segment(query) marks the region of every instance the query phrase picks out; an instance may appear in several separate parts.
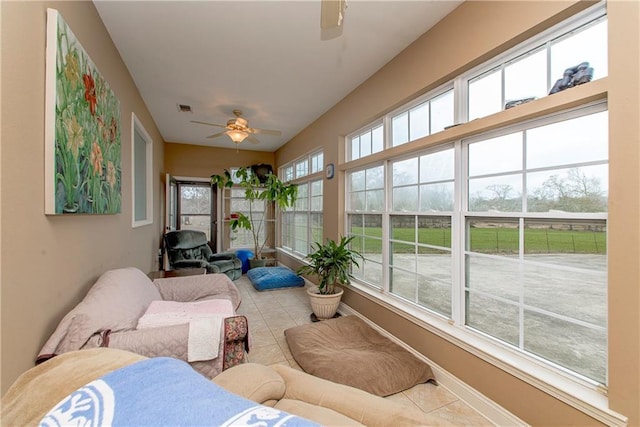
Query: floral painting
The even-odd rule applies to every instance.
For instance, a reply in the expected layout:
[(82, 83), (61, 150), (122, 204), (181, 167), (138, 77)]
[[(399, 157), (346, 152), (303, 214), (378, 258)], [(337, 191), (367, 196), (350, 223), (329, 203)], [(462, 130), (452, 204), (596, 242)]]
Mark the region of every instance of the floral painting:
[(61, 16), (56, 10), (48, 9), (47, 22), (46, 104), (45, 125), (45, 161), (46, 189), (45, 214), (113, 214), (121, 212), (121, 138), (119, 101), (88, 55)]

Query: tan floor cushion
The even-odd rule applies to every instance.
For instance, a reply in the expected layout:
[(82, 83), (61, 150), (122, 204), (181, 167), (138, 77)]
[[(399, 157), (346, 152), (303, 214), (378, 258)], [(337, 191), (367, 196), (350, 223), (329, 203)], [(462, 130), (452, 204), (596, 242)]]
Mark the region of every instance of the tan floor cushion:
[(399, 345), (379, 333), (356, 316), (347, 316), (291, 328), (284, 331), (286, 339), (292, 354), (297, 363), (309, 374), (335, 382), (358, 388), (379, 396), (389, 396), (435, 378), (429, 366)]

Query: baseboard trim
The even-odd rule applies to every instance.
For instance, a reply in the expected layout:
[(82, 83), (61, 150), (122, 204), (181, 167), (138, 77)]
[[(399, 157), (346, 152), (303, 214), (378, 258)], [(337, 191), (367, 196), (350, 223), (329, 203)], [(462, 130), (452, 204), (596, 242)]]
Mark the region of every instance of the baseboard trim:
[(514, 426), (528, 426), (528, 424), (487, 397), (448, 372), (425, 356), (415, 350), (399, 339), (348, 306), (342, 302), (338, 311), (343, 315), (354, 315), (359, 317), (376, 330), (389, 338), (413, 354), (417, 357), (430, 365), (439, 385), (450, 391), (467, 404), (472, 407), (496, 426), (501, 426), (505, 425)]

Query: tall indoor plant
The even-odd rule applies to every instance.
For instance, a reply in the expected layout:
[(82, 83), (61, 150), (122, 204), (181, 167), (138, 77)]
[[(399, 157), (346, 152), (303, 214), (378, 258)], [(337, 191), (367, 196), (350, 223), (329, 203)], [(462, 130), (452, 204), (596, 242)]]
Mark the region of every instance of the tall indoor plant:
[[(249, 203), (249, 210), (248, 215), (241, 212), (234, 213), (229, 222), (231, 230), (244, 229), (248, 230), (252, 236), (255, 261), (264, 260), (263, 252), (268, 242), (274, 242), (273, 227), (268, 227), (267, 221), (275, 217), (275, 208), (285, 209), (292, 206), (297, 198), (297, 185), (284, 183), (273, 172), (260, 177), (249, 167), (241, 167), (232, 175), (227, 169), (221, 174), (211, 176), (211, 182), (221, 188), (231, 188), (235, 186), (244, 191), (245, 198)], [(265, 209), (262, 215), (254, 211), (254, 203), (259, 201), (265, 202)], [(260, 236), (264, 230), (264, 239)]]
[(325, 319), (333, 317), (336, 313), (344, 290), (337, 285), (346, 285), (350, 283), (352, 265), (359, 267), (358, 261), (364, 261), (364, 257), (357, 251), (349, 247), (349, 243), (353, 240), (355, 236), (348, 237), (342, 236), (339, 242), (327, 238), (325, 245), (317, 242), (312, 243), (313, 252), (306, 257), (308, 262), (297, 270), (297, 274), (316, 275), (320, 280), (316, 288), (312, 287), (307, 289), (314, 314), (318, 319)]

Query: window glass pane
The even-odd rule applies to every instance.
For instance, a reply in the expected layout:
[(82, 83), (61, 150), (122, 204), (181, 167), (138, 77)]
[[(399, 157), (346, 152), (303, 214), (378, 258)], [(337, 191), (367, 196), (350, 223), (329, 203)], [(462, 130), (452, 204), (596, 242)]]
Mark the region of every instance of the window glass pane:
[[(451, 248), (451, 217), (434, 217), (420, 216), (418, 219), (418, 243)], [(425, 249), (429, 248), (419, 248), (419, 253), (430, 253)]]
[(522, 132), (517, 132), (469, 144), (469, 176), (474, 176), (512, 171), (517, 171), (522, 169)]
[(393, 162), (393, 172), (392, 179), (394, 187), (395, 186), (410, 184), (416, 184), (418, 181), (418, 158), (413, 158), (405, 160)]
[(588, 271), (569, 271), (548, 266), (524, 263), (520, 265), (524, 291), (524, 304), (529, 307), (572, 318), (605, 328), (607, 323), (607, 310), (606, 306), (607, 296), (606, 274), (594, 274)]
[(311, 156), (311, 173), (315, 173), (323, 170), (323, 153), (317, 153)]
[(418, 201), (419, 203), (418, 194), (419, 188), (416, 184), (415, 186), (395, 187), (392, 192), (393, 208), (394, 211), (418, 211)]
[(576, 32), (551, 44), (551, 71), (552, 83), (563, 77), (564, 70), (570, 67), (573, 67), (583, 62), (589, 62), (589, 66), (593, 68), (593, 80), (604, 77), (608, 75), (608, 50), (607, 21), (605, 19), (600, 22), (591, 26), (584, 30)]
[(453, 90), (449, 90), (449, 91), (431, 100), (431, 126), (430, 133), (432, 134), (444, 130), (446, 127), (454, 124), (454, 95)]
[(180, 198), (180, 213), (184, 215), (192, 215), (194, 214), (209, 215), (211, 210), (211, 190), (210, 186), (206, 184), (202, 186), (198, 185), (179, 184)]
[(568, 267), (592, 270), (607, 273), (607, 259), (606, 220), (540, 220), (526, 219), (524, 229), (524, 249), (525, 259)]
[(519, 308), (515, 305), (510, 304), (503, 302), (475, 293), (467, 291), (466, 304), (466, 324), (471, 327), (516, 346), (519, 344)]
[(408, 112), (405, 112), (397, 116), (392, 119), (392, 146), (397, 146), (405, 143), (409, 141), (408, 128)]
[(532, 53), (528, 53), (505, 66), (505, 100), (516, 100), (531, 97), (535, 97), (539, 98), (544, 96), (548, 93), (547, 82), (547, 49), (542, 49)]
[[(423, 276), (423, 281), (428, 282), (437, 281), (444, 285), (448, 288), (447, 293), (449, 296), (452, 280), (451, 273), (452, 265), (451, 261), (452, 255), (450, 251), (432, 249), (430, 252), (426, 253), (422, 252), (420, 246), (418, 255), (419, 259), (417, 269), (418, 273)], [(451, 300), (447, 297), (445, 305), (450, 306)]]
[(453, 181), (448, 183), (430, 184), (420, 185), (420, 190), (419, 201), (420, 199), (419, 211), (423, 212), (436, 211), (452, 211), (454, 208), (454, 185)]
[(451, 267), (450, 258), (450, 254), (432, 255), (430, 259), (420, 258), (418, 268), (425, 267), (429, 267), (428, 276), (418, 275), (418, 304), (450, 318), (451, 316), (451, 284), (450, 273)]
[(284, 170), (284, 175), (283, 180), (286, 181), (284, 182), (293, 180), (294, 176), (294, 173), (293, 166), (287, 166)]
[[(382, 215), (363, 215), (363, 235), (379, 238), (383, 237), (382, 236)], [(366, 249), (369, 250), (368, 246)]]
[(418, 276), (414, 273), (403, 271), (395, 268), (391, 268), (390, 287), (390, 292), (404, 298), (412, 302), (417, 302), (417, 288), (418, 290), (417, 280)]
[(371, 154), (371, 134), (372, 133), (368, 132), (366, 133), (361, 135), (360, 139), (360, 143), (361, 157), (363, 157), (367, 156)]
[[(362, 240), (364, 244), (363, 249), (363, 255), (368, 259), (372, 259), (381, 262), (382, 246), (382, 239), (366, 237)], [(377, 234), (376, 232), (371, 234)]]
[(359, 171), (351, 173), (350, 176), (350, 191), (354, 191), (363, 190), (365, 189), (365, 171), (363, 170), (364, 171)]
[[(607, 359), (607, 339), (606, 328), (592, 328), (564, 320), (531, 311), (524, 310), (524, 349), (544, 358), (606, 385), (607, 375), (606, 371)], [(573, 295), (567, 298), (572, 299)]]
[(305, 177), (308, 173), (308, 160), (306, 159), (295, 163), (295, 174), (296, 178)]
[(469, 180), (469, 211), (475, 211), (515, 212), (522, 211), (522, 174), (514, 174), (494, 177), (474, 179)]
[(415, 216), (411, 215), (395, 215), (390, 217), (391, 238), (395, 240), (399, 240), (407, 242), (416, 242), (416, 220)]
[(409, 139), (414, 140), (429, 135), (429, 104), (430, 103), (426, 102), (413, 108), (409, 112), (410, 135)]
[(382, 211), (384, 208), (384, 190), (373, 190), (371, 191), (367, 191), (366, 210), (371, 211)]
[(350, 210), (359, 211), (365, 210), (366, 202), (366, 193), (361, 191), (362, 192), (355, 192), (351, 193), (350, 198)]
[(357, 137), (353, 137), (351, 140), (351, 151), (350, 155), (351, 155), (350, 159), (353, 160), (360, 158), (360, 139), (358, 135)]
[(497, 69), (481, 76), (469, 82), (468, 107), (469, 116), (468, 121), (495, 113), (502, 110), (503, 106), (502, 95), (501, 69)]
[(348, 216), (348, 231), (350, 235), (363, 235), (363, 215), (356, 215), (352, 214)]
[(534, 128), (526, 131), (527, 149), (527, 169), (585, 162), (607, 160), (608, 156), (608, 112), (602, 112)]
[(480, 253), (499, 255), (517, 255), (519, 252), (519, 223), (518, 219), (512, 219), (502, 218), (498, 219), (486, 218), (467, 219), (468, 228), (467, 245), (467, 250)]
[(134, 221), (143, 221), (151, 219), (150, 215), (147, 211), (148, 199), (147, 191), (149, 187), (147, 181), (147, 171), (149, 163), (147, 157), (147, 140), (141, 134), (135, 121), (134, 122), (134, 139), (133, 144), (134, 148), (133, 161), (134, 167), (133, 180), (134, 206), (133, 210)]
[(303, 211), (308, 210), (308, 184), (304, 183), (297, 186), (298, 190), (298, 196), (294, 204), (294, 211)]
[(425, 155), (420, 157), (420, 182), (422, 183), (454, 179), (454, 149), (449, 149)]
[(383, 137), (384, 133), (383, 125), (381, 125), (373, 129), (372, 134), (372, 153), (381, 152), (384, 148), (384, 141)]
[(384, 179), (383, 172), (384, 170), (382, 166), (371, 168), (366, 170), (366, 188), (369, 189), (384, 188)]
[(390, 242), (390, 265), (400, 268), (407, 271), (415, 272), (417, 269), (416, 246), (413, 244), (394, 242)]
[(608, 208), (608, 165), (603, 165), (551, 170), (527, 174), (527, 210), (531, 212), (548, 212), (553, 211), (576, 212), (606, 212)]

